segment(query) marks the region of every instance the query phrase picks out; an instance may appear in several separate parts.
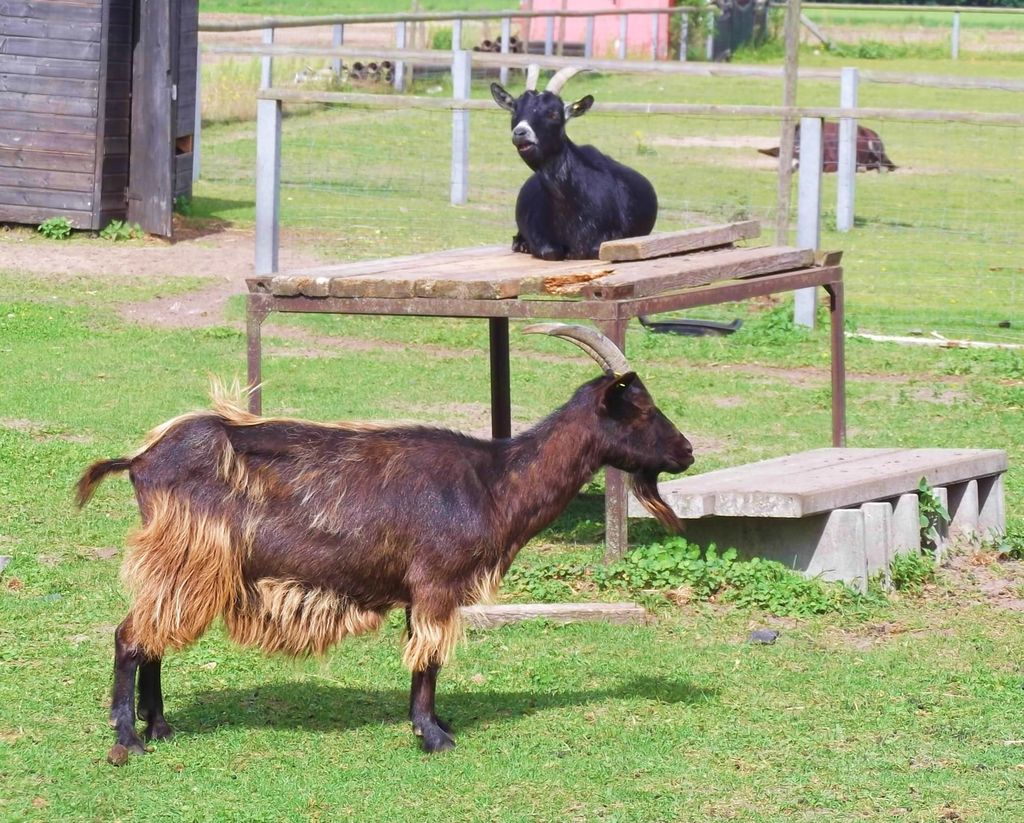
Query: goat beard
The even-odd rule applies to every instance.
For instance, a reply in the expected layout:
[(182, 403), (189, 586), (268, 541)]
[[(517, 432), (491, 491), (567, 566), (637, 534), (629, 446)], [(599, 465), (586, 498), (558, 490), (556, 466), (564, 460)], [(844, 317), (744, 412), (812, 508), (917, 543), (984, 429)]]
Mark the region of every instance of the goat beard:
[(631, 489), (633, 494), (642, 505), (660, 522), (669, 530), (677, 534), (684, 532), (684, 526), (672, 510), (659, 494), (657, 483), (658, 473), (642, 470), (631, 474)]

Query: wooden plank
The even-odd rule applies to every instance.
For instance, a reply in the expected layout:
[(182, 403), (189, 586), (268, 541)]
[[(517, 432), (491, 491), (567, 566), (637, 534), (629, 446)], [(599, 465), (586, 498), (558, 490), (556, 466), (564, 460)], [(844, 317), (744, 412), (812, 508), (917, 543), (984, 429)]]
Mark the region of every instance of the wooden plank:
[(44, 206), (22, 206), (0, 203), (0, 222), (8, 222), (34, 225), (54, 216), (64, 216), (68, 218), (74, 228), (85, 229), (97, 228), (93, 224), (93, 217), (92, 212), (87, 210), (83, 211), (67, 209), (56, 209)]
[(70, 61), (98, 61), (100, 57), (100, 42), (89, 42), (66, 40), (53, 40), (45, 38), (8, 36), (0, 35), (0, 53), (19, 56), (59, 58)]
[(64, 151), (72, 154), (95, 155), (95, 138), (89, 135), (54, 134), (45, 132), (36, 132), (7, 129), (0, 129), (0, 148), (37, 150), (44, 151)]
[(693, 495), (714, 495), (714, 514), (718, 516), (757, 517), (801, 517), (876, 500), (888, 499), (915, 490), (922, 476), (934, 487), (997, 474), (1006, 471), (1007, 463), (1005, 451), (992, 449), (819, 449), (784, 457), (669, 481), (659, 486), (667, 503), (685, 517)]
[(18, 168), (72, 172), (83, 172), (91, 175), (94, 166), (94, 159), (92, 155), (73, 154), (62, 152), (30, 151), (13, 149), (0, 149), (0, 166), (8, 168)]
[(100, 62), (83, 60), (61, 59), (52, 57), (28, 56), (0, 53), (0, 74), (19, 74), (66, 79), (95, 80), (99, 78)]
[(481, 605), (462, 607), (460, 611), (464, 621), (469, 627), (479, 629), (492, 628), (533, 619), (542, 619), (559, 624), (565, 624), (587, 621), (598, 621), (624, 625), (644, 625), (650, 621), (650, 616), (644, 608), (632, 603), (570, 603), (566, 604), (535, 604)]
[(0, 91), (0, 111), (13, 112), (46, 113), (56, 115), (70, 115), (96, 118), (98, 105), (95, 97), (72, 97), (60, 95), (35, 94), (19, 92)]
[(93, 80), (42, 77), (33, 75), (4, 73), (0, 69), (0, 91), (8, 92), (25, 93), (36, 95), (65, 95), (71, 97), (76, 97), (96, 99), (98, 95), (99, 83)]
[(759, 247), (747, 249), (734, 249), (619, 264), (615, 273), (584, 285), (580, 290), (585, 296), (602, 299), (639, 298), (678, 288), (698, 286), (718, 281), (788, 271), (812, 265), (814, 261), (814, 250), (785, 247)]
[(485, 247), (428, 252), (387, 258), (311, 267), (305, 267), (292, 270), (282, 275), (308, 276), (344, 277), (373, 274), (400, 269), (415, 271), (417, 265), (428, 265), (439, 260), (450, 259), (454, 261), (461, 261), (484, 255), (499, 254), (506, 251), (506, 247), (491, 246)]
[(0, 40), (6, 36), (12, 36), (34, 38), (46, 38), (55, 40), (74, 41), (99, 42), (102, 29), (101, 22), (72, 22), (65, 20), (43, 20), (25, 17), (13, 17), (0, 15)]
[(416, 297), (426, 298), (473, 299), (506, 299), (518, 296), (520, 279), (514, 275), (503, 277), (499, 276), (481, 277), (477, 272), (440, 274), (418, 278), (415, 283), (414, 293)]
[(96, 117), (83, 117), (59, 114), (43, 114), (19, 111), (11, 111), (0, 109), (0, 129), (12, 129), (16, 128), (25, 131), (33, 131), (57, 134), (82, 135), (96, 135)]
[(65, 3), (51, 0), (1, 0), (0, 5), (0, 16), (12, 18), (29, 18), (43, 20), (59, 20), (86, 24), (102, 22), (103, 5), (101, 1)]
[(64, 210), (83, 211), (91, 210), (93, 203), (93, 194), (68, 191), (56, 191), (34, 188), (17, 188), (9, 186), (0, 187), (0, 203), (7, 205), (39, 207), (44, 207), (59, 212)]
[(761, 235), (760, 221), (752, 220), (735, 223), (695, 228), (674, 232), (659, 233), (641, 237), (626, 238), (602, 243), (599, 253), (600, 260), (616, 262), (648, 259), (731, 244), (739, 240), (753, 238)]
[(0, 186), (9, 186), (19, 188), (34, 188), (57, 189), (67, 191), (91, 192), (93, 183), (93, 174), (21, 168), (5, 168), (0, 165)]

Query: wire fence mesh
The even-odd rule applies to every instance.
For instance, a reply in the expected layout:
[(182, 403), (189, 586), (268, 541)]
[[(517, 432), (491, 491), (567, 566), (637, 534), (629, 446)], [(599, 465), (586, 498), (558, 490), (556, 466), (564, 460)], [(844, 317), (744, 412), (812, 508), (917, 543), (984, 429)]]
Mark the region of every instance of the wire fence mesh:
[[(854, 228), (842, 234), (835, 230), (836, 175), (825, 174), (822, 196), (822, 248), (844, 250), (849, 320), (862, 330), (894, 334), (937, 332), (948, 336), (1024, 344), (1024, 179), (1024, 126), (894, 120), (861, 122), (879, 133), (897, 170), (857, 174)], [(469, 202), (461, 207), (450, 206), (452, 116), (449, 112), (407, 108), (396, 98), (396, 108), (384, 110), (343, 106), (290, 107), (283, 128), (281, 209), (284, 243), (314, 243), (330, 259), (349, 260), (479, 244), (509, 244), (515, 231), (514, 206), (518, 189), (530, 173), (510, 143), (508, 114), (498, 109), (470, 113)], [(645, 174), (655, 184), (661, 206), (656, 230), (664, 231), (751, 218), (762, 220), (764, 241), (773, 241), (779, 161), (758, 151), (778, 145), (780, 121), (773, 117), (626, 115), (597, 107), (585, 117), (569, 123), (568, 132), (576, 143), (589, 143)], [(234, 150), (221, 144), (208, 175), (244, 182), (254, 167), (250, 149), (240, 141)], [(993, 111), (1005, 106), (1005, 93), (955, 93), (947, 97)], [(749, 101), (766, 102), (765, 85), (737, 79)], [(827, 91), (810, 88), (803, 99), (835, 105), (834, 83)], [(685, 79), (646, 80), (633, 99), (653, 99), (650, 82), (687, 83)], [(417, 93), (446, 95), (444, 84), (426, 81)], [(873, 85), (861, 99), (882, 96), (887, 89)], [(699, 101), (714, 95), (697, 87), (689, 97)]]

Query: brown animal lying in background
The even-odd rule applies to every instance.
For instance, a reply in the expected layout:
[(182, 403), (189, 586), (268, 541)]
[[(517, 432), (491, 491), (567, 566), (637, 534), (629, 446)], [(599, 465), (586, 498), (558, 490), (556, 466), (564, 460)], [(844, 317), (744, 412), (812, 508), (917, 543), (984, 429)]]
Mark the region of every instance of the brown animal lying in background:
[[(866, 127), (858, 125), (856, 140), (856, 171), (879, 170), (895, 170), (897, 167), (886, 154), (882, 140), (876, 132)], [(823, 124), (822, 139), (822, 172), (835, 173), (838, 169), (839, 141), (839, 123), (826, 120)], [(794, 161), (798, 164), (800, 151), (800, 129), (798, 123), (795, 132)], [(779, 147), (767, 149), (758, 149), (760, 153), (775, 157), (779, 156)]]

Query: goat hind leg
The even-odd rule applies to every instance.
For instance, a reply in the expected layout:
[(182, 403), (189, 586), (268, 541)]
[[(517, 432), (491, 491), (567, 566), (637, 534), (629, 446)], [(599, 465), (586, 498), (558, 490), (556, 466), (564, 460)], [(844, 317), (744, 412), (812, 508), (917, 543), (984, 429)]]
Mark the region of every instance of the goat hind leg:
[(140, 665), (138, 672), (138, 697), (137, 712), (140, 719), (147, 721), (144, 735), (147, 740), (171, 738), (174, 729), (165, 721), (164, 714), (161, 681), (161, 658), (147, 658)]
[(115, 646), (114, 679), (110, 716), (110, 722), (116, 733), (116, 743), (110, 754), (111, 762), (123, 762), (124, 753), (115, 751), (120, 747), (128, 752), (140, 754), (145, 752), (145, 746), (135, 730), (136, 717), (134, 703), (135, 684), (137, 671), (144, 658), (142, 651), (135, 643), (132, 637), (132, 623), (130, 615), (115, 630)]

